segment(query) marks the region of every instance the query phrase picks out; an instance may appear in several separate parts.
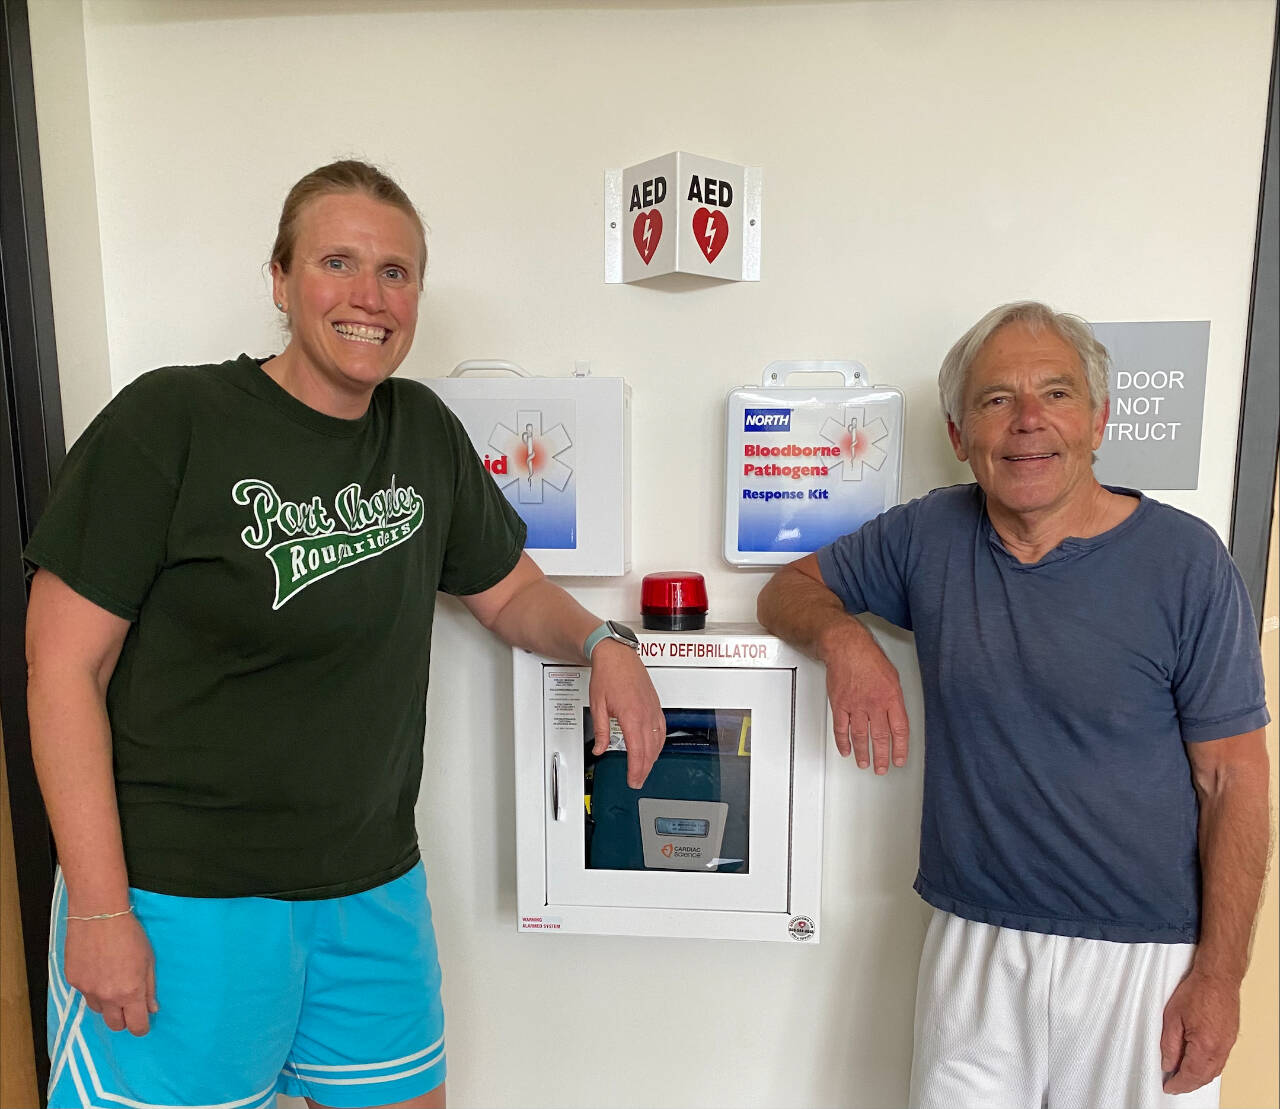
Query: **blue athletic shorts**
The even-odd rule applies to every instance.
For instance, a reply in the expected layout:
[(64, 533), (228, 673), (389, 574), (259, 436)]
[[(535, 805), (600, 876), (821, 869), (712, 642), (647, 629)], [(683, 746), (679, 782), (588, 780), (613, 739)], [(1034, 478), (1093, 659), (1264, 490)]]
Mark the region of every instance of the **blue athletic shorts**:
[(145, 1037), (109, 1030), (62, 974), (67, 892), (59, 872), (55, 885), (50, 941), (49, 1040), (51, 1109), (75, 1106), (133, 1109), (178, 1105), (222, 1109), (266, 1109), (282, 1093), (337, 1107), (376, 1106), (406, 1100), (430, 1091), (444, 1081), (446, 1072), (440, 972), (422, 863), (398, 879), (363, 893), (325, 900), (290, 901), (261, 898), (185, 898), (132, 889), (132, 903), (154, 949), (158, 1010)]

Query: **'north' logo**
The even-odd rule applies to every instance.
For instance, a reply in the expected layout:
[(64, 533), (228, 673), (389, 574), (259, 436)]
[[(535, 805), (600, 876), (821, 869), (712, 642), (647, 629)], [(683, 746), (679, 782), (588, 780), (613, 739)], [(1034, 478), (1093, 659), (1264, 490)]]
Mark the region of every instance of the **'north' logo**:
[(744, 431), (753, 432), (789, 432), (791, 415), (791, 409), (755, 409), (747, 408), (744, 415)]

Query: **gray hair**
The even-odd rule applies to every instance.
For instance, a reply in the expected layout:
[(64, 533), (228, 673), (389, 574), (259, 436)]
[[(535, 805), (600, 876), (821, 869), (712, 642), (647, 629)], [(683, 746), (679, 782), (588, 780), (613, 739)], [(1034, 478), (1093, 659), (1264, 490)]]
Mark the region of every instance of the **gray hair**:
[(1096, 411), (1108, 400), (1110, 357), (1108, 351), (1095, 337), (1089, 324), (1079, 316), (1056, 312), (1045, 304), (1035, 301), (1019, 301), (1002, 305), (988, 312), (953, 345), (942, 362), (938, 378), (939, 397), (944, 418), (959, 426), (965, 385), (970, 368), (989, 339), (1001, 328), (1009, 324), (1018, 323), (1025, 325), (1035, 334), (1048, 329), (1074, 348), (1083, 367), (1092, 408)]

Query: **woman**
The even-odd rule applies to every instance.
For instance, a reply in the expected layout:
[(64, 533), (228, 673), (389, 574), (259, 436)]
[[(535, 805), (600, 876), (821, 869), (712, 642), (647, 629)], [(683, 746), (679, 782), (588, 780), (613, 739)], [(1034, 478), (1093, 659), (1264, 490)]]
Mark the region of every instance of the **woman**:
[(594, 718), (617, 717), (627, 736), (632, 783), (642, 782), (664, 739), (662, 711), (637, 654), (543, 576), (523, 552), (524, 526), (485, 473), (458, 423), (425, 386), (389, 379), (411, 348), (427, 255), (422, 222), (402, 189), (372, 166), (344, 160), (304, 176), (286, 198), (271, 264), (276, 307), (288, 317), (290, 341), (278, 357), (153, 371), (122, 390), (69, 452), (51, 502), (25, 553), (35, 571), (28, 614), (29, 712), (36, 765), (59, 852), (50, 959), (50, 1105), (200, 1105), (256, 1109), (285, 1091), (320, 1106), (443, 1106), (445, 1067), (439, 970), (412, 814), (420, 778), (432, 615), (436, 590), (457, 594), (480, 622), (510, 643), (580, 662), (590, 635)]

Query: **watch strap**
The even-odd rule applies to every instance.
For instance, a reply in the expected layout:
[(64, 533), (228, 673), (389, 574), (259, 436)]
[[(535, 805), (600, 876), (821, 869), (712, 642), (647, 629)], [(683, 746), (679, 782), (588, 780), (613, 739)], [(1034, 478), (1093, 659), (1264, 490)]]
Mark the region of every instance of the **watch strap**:
[(588, 635), (583, 645), (583, 653), (589, 662), (594, 650), (604, 639), (613, 639), (635, 649), (634, 645), (615, 631), (611, 621), (606, 620)]

